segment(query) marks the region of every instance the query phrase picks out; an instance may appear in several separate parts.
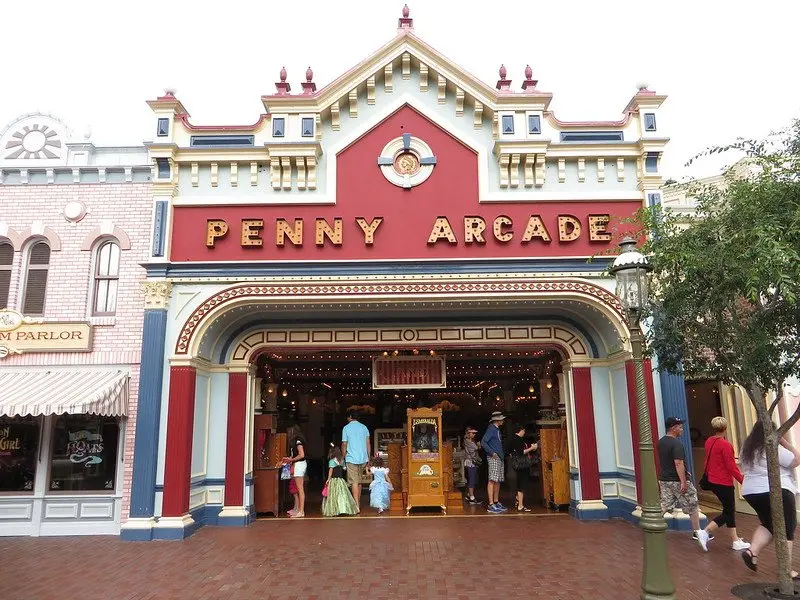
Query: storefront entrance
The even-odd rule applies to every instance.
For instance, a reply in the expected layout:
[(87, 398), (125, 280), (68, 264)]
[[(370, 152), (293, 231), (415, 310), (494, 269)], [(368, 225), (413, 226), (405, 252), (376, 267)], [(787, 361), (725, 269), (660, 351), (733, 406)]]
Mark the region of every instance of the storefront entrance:
[[(275, 466), (258, 459), (269, 445), (269, 435), (286, 432), (293, 424), (300, 428), (309, 465), (306, 477), (306, 516), (319, 516), (322, 498), (321, 491), (328, 472), (326, 460), (332, 444), (340, 445), (348, 411), (357, 411), (360, 421), (369, 428), (373, 450), (389, 465), (388, 444), (393, 441), (406, 441), (406, 409), (429, 408), (443, 411), (443, 438), (452, 448), (452, 491), (464, 492), (467, 485), (463, 439), (467, 426), (477, 429), (479, 441), (494, 410), (508, 416), (504, 434), (508, 443), (516, 425), (524, 426), (526, 442), (540, 442), (542, 425), (547, 429), (545, 461), (551, 472), (553, 463), (563, 472), (557, 483), (563, 487), (554, 494), (550, 484), (544, 495), (542, 454), (537, 452), (527, 475), (518, 484), (515, 471), (508, 467), (507, 502), (512, 507), (515, 489), (523, 489), (526, 506), (542, 511), (549, 507), (567, 509), (569, 502), (565, 405), (560, 402), (559, 382), (562, 378), (561, 353), (556, 347), (543, 346), (526, 349), (501, 347), (469, 348), (385, 348), (303, 352), (265, 349), (255, 357), (255, 423), (264, 422), (260, 415), (273, 415), (266, 430), (257, 427), (254, 439), (254, 505), (257, 516), (283, 516), (291, 505), (287, 481), (281, 488)], [(446, 367), (445, 385), (433, 389), (410, 383), (406, 388), (402, 382), (375, 389), (373, 359), (404, 361), (404, 357), (434, 357)], [(485, 506), (458, 503), (455, 512), (485, 513)], [(486, 466), (479, 470), (477, 498), (485, 498)], [(367, 486), (362, 504), (369, 506)], [(281, 508), (275, 505), (276, 488)], [(555, 435), (549, 431), (557, 425)]]

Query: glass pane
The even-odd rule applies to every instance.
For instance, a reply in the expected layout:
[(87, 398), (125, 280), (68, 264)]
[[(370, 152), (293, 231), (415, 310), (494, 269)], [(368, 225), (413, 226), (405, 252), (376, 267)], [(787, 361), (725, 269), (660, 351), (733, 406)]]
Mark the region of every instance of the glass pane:
[(118, 276), (119, 271), (120, 253), (120, 249), (118, 244), (111, 242), (110, 245), (110, 253), (108, 273), (109, 275), (114, 277)]
[(437, 452), (439, 451), (437, 429), (435, 419), (420, 418), (412, 420), (412, 452), (418, 453)]
[(47, 269), (37, 268), (32, 268), (28, 269), (23, 309), (23, 313), (31, 315), (42, 315), (44, 311), (48, 271)]
[(35, 473), (36, 467), (39, 436), (39, 422), (32, 417), (16, 418), (1, 417), (0, 422), (0, 492), (16, 492), (33, 491)]
[(97, 274), (101, 276), (107, 276), (108, 274), (110, 251), (111, 245), (110, 243), (106, 243), (100, 246), (97, 258)]
[(502, 118), (502, 123), (503, 133), (514, 133), (514, 119), (512, 115), (504, 115)]
[(313, 136), (313, 118), (302, 118), (302, 137), (309, 137)]
[(0, 309), (6, 308), (9, 296), (11, 275), (11, 270), (0, 270)]
[(107, 311), (105, 309), (107, 301), (109, 280), (96, 280), (96, 294), (94, 312), (97, 313), (102, 313)]
[(48, 265), (49, 263), (50, 249), (48, 244), (43, 242), (39, 242), (32, 247), (30, 253), (29, 264), (34, 265)]
[(8, 243), (0, 243), (0, 266), (8, 266), (12, 265), (13, 261), (13, 246)]
[(114, 490), (116, 478), (117, 448), (119, 428), (116, 418), (91, 415), (62, 415), (57, 420), (54, 432), (49, 490), (83, 491)]
[(275, 118), (273, 121), (273, 137), (283, 137), (284, 133), (284, 118)]
[(107, 282), (108, 286), (106, 304), (106, 308), (105, 312), (110, 313), (115, 313), (117, 293), (118, 280), (109, 280)]
[(540, 117), (537, 115), (529, 115), (529, 133), (537, 134), (541, 132), (540, 121)]

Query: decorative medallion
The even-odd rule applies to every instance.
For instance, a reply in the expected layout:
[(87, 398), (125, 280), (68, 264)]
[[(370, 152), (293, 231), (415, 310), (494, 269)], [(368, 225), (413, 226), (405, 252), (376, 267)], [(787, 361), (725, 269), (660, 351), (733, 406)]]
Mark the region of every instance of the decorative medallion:
[(11, 139), (6, 143), (5, 148), (9, 150), (6, 159), (59, 159), (60, 149), (62, 145), (57, 132), (46, 125), (35, 124), (25, 125), (21, 127), (11, 135)]
[(378, 164), (385, 178), (392, 184), (405, 189), (409, 189), (423, 183), (431, 175), (437, 160), (428, 144), (406, 132), (401, 137), (393, 139), (384, 148), (378, 160)]
[(85, 205), (79, 201), (70, 201), (64, 206), (63, 214), (66, 220), (71, 223), (76, 223), (83, 219), (87, 213)]

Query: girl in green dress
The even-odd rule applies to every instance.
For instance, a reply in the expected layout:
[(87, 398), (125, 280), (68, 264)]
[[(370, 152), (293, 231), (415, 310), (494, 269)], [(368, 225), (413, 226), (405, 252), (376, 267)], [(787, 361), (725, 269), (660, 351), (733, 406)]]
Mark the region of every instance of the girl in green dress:
[(354, 515), (358, 513), (358, 508), (345, 480), (343, 465), (343, 458), (341, 449), (332, 443), (328, 456), (328, 478), (326, 483), (327, 495), (323, 497), (322, 511), (324, 516), (329, 517), (344, 515)]

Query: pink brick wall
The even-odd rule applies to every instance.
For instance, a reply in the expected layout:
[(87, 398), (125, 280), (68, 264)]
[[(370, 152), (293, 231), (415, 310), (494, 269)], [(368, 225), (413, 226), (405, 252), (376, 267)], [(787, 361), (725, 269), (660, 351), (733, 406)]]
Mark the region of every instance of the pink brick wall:
[[(145, 279), (145, 270), (139, 265), (148, 259), (151, 219), (152, 196), (150, 183), (124, 183), (120, 184), (22, 185), (0, 187), (0, 221), (17, 233), (27, 230), (38, 220), (57, 234), (61, 243), (61, 250), (51, 253), (44, 318), (48, 321), (88, 321), (94, 325), (92, 351), (85, 353), (32, 353), (8, 356), (0, 361), (0, 367), (29, 365), (33, 366), (130, 365), (129, 410), (125, 425), (122, 519), (127, 519), (132, 472), (144, 300), (138, 284)], [(85, 239), (105, 221), (110, 221), (130, 238), (131, 249), (121, 252), (118, 297), (115, 317), (91, 317), (93, 252), (81, 250)], [(24, 279), (22, 269), (25, 244), (22, 251), (15, 252), (10, 295), (8, 307), (21, 311), (21, 287)], [(66, 222), (62, 213), (67, 201), (82, 201), (89, 212), (78, 224)]]

